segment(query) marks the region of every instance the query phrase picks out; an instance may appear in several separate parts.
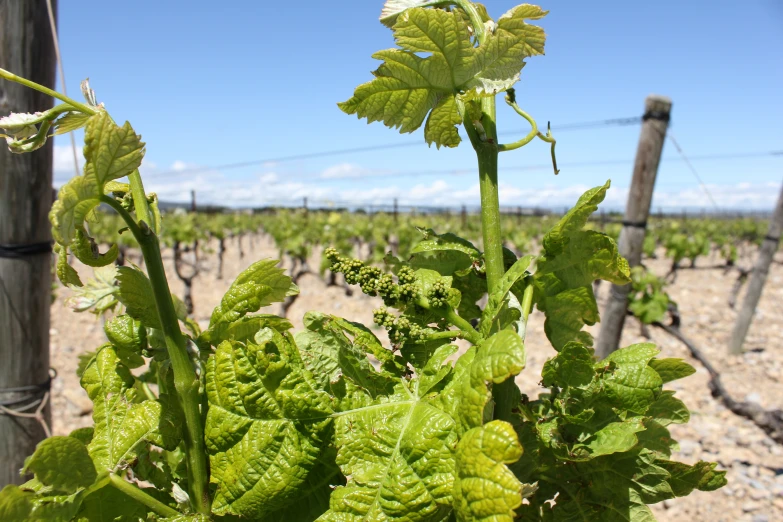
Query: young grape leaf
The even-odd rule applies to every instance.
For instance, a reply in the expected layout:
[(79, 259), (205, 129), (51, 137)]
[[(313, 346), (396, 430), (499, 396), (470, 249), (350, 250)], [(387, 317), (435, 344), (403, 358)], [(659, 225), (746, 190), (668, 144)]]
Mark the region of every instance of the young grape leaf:
[(74, 255), (83, 263), (88, 266), (95, 267), (101, 267), (106, 266), (114, 262), (117, 258), (119, 253), (119, 249), (117, 245), (113, 244), (106, 253), (100, 253), (97, 244), (94, 239), (85, 234), (82, 230), (77, 229), (74, 240), (71, 244), (71, 249)]
[(84, 286), (77, 272), (68, 262), (68, 255), (67, 248), (55, 243), (54, 250), (57, 255), (56, 273), (61, 283), (67, 286), (72, 285), (78, 287)]
[(22, 473), (32, 472), (41, 484), (65, 493), (72, 494), (83, 488), (87, 488), (95, 482), (97, 475), (95, 467), (88, 451), (84, 444), (75, 438), (63, 436), (55, 436), (44, 440), (38, 444), (33, 455), (27, 458)]
[(479, 427), (473, 428), (464, 434), (457, 447), (456, 454), (456, 479), (454, 485), (454, 504), (457, 521), (463, 522), (482, 521), (511, 522), (515, 519), (514, 510), (522, 504), (522, 500), (535, 492), (536, 486), (522, 484), (506, 466), (517, 461), (523, 453), (523, 449), (512, 426), (505, 422), (496, 420)]
[(105, 486), (93, 492), (84, 499), (75, 519), (79, 521), (126, 521), (147, 520), (149, 511), (147, 507), (123, 493), (113, 487)]
[(658, 460), (657, 463), (669, 472), (671, 476), (668, 480), (674, 494), (679, 497), (688, 495), (695, 489), (703, 491), (713, 491), (727, 484), (725, 477), (725, 471), (715, 471), (716, 463), (712, 463), (700, 461), (692, 466), (679, 462), (664, 460)]
[[(119, 289), (115, 282), (117, 274), (117, 268), (114, 264), (95, 269), (93, 272), (94, 277), (86, 282), (83, 286), (77, 287), (70, 287), (74, 294), (66, 300), (66, 304), (77, 312), (83, 312), (91, 309), (92, 312), (99, 315), (108, 310), (113, 310), (118, 303), (117, 296)], [(59, 247), (63, 249), (66, 247)]]
[(296, 336), (296, 341), (307, 369), (311, 371), (320, 388), (327, 391), (331, 383), (336, 382), (342, 374), (348, 377), (375, 397), (381, 394), (385, 395), (391, 392), (399, 377), (384, 371), (379, 372), (371, 365), (366, 353), (353, 344), (343, 332), (343, 328), (333, 317), (317, 312), (308, 312), (304, 318), (305, 331), (299, 332)]
[[(393, 23), (394, 38), (401, 48), (376, 52), (372, 57), (384, 61), (375, 72), (375, 79), (358, 87), (351, 99), (338, 105), (344, 112), (366, 118), (369, 122), (380, 121), (405, 133), (417, 130), (429, 115), (425, 131), (425, 140), (438, 146), (456, 147), (461, 141), (455, 126), (462, 120), (454, 94), (467, 91), (470, 96), (493, 95), (512, 86), (517, 80), (531, 46), (524, 45), (529, 36), (519, 32), (509, 16), (508, 29), (501, 35), (488, 34), (485, 42), (478, 48), (473, 46), (467, 23), (460, 13), (442, 10), (412, 7), (412, 2), (394, 2), (383, 11), (382, 19)], [(431, 53), (425, 59), (416, 53)]]
[(461, 356), (454, 368), (453, 376), (437, 399), (443, 409), (448, 412), (457, 420), (460, 433), (483, 424), (485, 409), (492, 395), (487, 383), (499, 383), (520, 373), (524, 368), (526, 359), (523, 341), (516, 332), (509, 330), (501, 330), (475, 347), (471, 348)]
[(654, 359), (649, 362), (649, 365), (659, 374), (664, 384), (672, 381), (690, 376), (696, 372), (695, 368), (681, 359), (675, 358), (666, 358), (664, 359)]
[(497, 325), (496, 321), (506, 302), (506, 298), (514, 285), (517, 281), (525, 276), (526, 271), (529, 267), (534, 256), (524, 256), (516, 261), (501, 279), (495, 292), (489, 296), (488, 301), (481, 318), (480, 327), (479, 331), (483, 337), (488, 337), (494, 325), (497, 331), (505, 326), (503, 325)]
[(127, 121), (122, 128), (117, 126), (105, 111), (100, 111), (86, 122), (84, 155), (86, 160), (84, 174), (73, 178), (61, 188), (49, 214), (55, 240), (62, 245), (70, 245), (79, 229), (83, 231), (83, 224), (88, 215), (100, 203), (99, 198), (104, 194), (104, 186), (107, 182), (124, 177), (139, 167), (144, 155), (144, 144)]
[(138, 269), (123, 266), (117, 268), (116, 278), (119, 285), (118, 299), (124, 305), (129, 316), (141, 322), (145, 327), (157, 329), (161, 328), (152, 285), (148, 277)]
[(233, 514), (256, 519), (301, 500), (309, 476), (319, 469), (319, 457), (326, 449), (332, 409), (330, 397), (320, 390), (304, 367), (292, 339), (266, 327), (257, 334), (254, 342), (223, 341), (207, 363), (207, 391), (210, 405), (206, 419), (205, 436), (211, 467), (211, 481), (217, 485), (213, 506), (215, 514)]
[(176, 418), (176, 413), (169, 408), (164, 408), (161, 402), (148, 400), (138, 402), (134, 385), (134, 378), (128, 369), (120, 361), (110, 344), (102, 347), (88, 365), (81, 378), (81, 384), (94, 404), (93, 417), (94, 425), (94, 433), (88, 449), (98, 471), (113, 471), (125, 463), (132, 461), (141, 445), (151, 443), (166, 449), (173, 449), (180, 442), (180, 425)]
[(259, 314), (251, 316), (246, 316), (232, 322), (220, 322), (203, 332), (197, 341), (206, 343), (215, 346), (226, 340), (235, 340), (241, 342), (245, 342), (253, 339), (254, 335), (260, 330), (264, 328), (272, 328), (282, 333), (293, 328), (293, 325), (286, 319), (270, 314)]
[(335, 488), (330, 499), (330, 509), (318, 521), (325, 522), (376, 520), (400, 520), (443, 521), (451, 510), (454, 463), (453, 449), (457, 442), (456, 427), (453, 418), (426, 400), (419, 400), (401, 384), (394, 395), (378, 399), (368, 406), (339, 413), (335, 420), (335, 443), (338, 449), (337, 462), (347, 480), (346, 485)]
[(254, 263), (238, 276), (224, 296), (220, 304), (214, 309), (210, 321), (210, 329), (222, 323), (231, 323), (243, 317), (248, 313), (255, 312), (261, 308), (276, 302), (281, 302), (288, 296), (297, 294), (299, 290), (293, 283), (290, 277), (286, 276), (284, 269), (277, 267), (278, 261), (266, 259)]
[(595, 375), (593, 354), (584, 346), (574, 341), (565, 345), (556, 356), (546, 362), (542, 370), (542, 384), (546, 387), (579, 387), (586, 386), (591, 383)]
[(147, 339), (146, 330), (142, 323), (132, 318), (130, 315), (122, 314), (107, 321), (104, 325), (104, 330), (108, 339), (113, 346), (118, 357), (129, 369), (137, 368), (143, 365), (144, 361), (141, 355), (143, 350), (147, 349)]
[(73, 519), (80, 506), (85, 495), (85, 490), (82, 488), (70, 495), (62, 494), (44, 486), (34, 479), (20, 486), (12, 485), (5, 486), (0, 492), (0, 519), (4, 522), (65, 522)]
[(690, 413), (686, 405), (680, 400), (674, 397), (675, 392), (670, 390), (664, 390), (652, 404), (648, 408), (645, 415), (651, 417), (658, 423), (663, 426), (667, 426), (671, 424), (686, 424), (690, 419)]
[(648, 364), (659, 352), (656, 346), (650, 343), (639, 343), (616, 351), (601, 362), (595, 364), (597, 368), (609, 364), (615, 365), (614, 370), (603, 379), (608, 398), (619, 408), (643, 415), (660, 395), (663, 382), (657, 372)]
[(609, 186), (608, 181), (605, 185), (590, 190), (583, 195), (576, 204), (544, 237), (544, 255), (540, 258), (534, 278), (536, 293), (534, 298), (539, 309), (545, 313), (545, 332), (555, 349), (559, 350), (572, 340), (591, 346), (593, 338), (581, 329), (586, 325), (593, 325), (600, 319), (591, 284), (597, 279), (604, 279), (617, 284), (624, 284), (630, 281), (628, 262), (618, 254), (616, 245), (612, 239), (598, 232), (581, 230), (589, 216), (603, 199)]

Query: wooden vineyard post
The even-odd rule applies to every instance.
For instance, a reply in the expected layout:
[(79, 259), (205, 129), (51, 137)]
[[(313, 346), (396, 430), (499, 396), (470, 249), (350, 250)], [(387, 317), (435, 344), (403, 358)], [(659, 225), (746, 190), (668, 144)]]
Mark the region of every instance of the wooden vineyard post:
[[(619, 253), (628, 260), (631, 267), (640, 265), (643, 245), (656, 177), (669, 121), (672, 104), (670, 99), (662, 96), (650, 95), (645, 99), (645, 111), (623, 223), (618, 243)], [(601, 327), (595, 354), (602, 359), (618, 349), (626, 315), (630, 285), (612, 285), (607, 303), (601, 318)]]
[(197, 211), (196, 196), (196, 192), (195, 190), (191, 190), (191, 206), (190, 210), (195, 213)]
[[(43, 424), (37, 419), (10, 415), (7, 410), (33, 414), (48, 397), (49, 383), (49, 338), (51, 295), (51, 235), (48, 214), (52, 201), (53, 148), (51, 140), (34, 154), (11, 154), (4, 145), (0, 149), (0, 402), (6, 410), (0, 416), (0, 488), (8, 484), (23, 482), (19, 472), (26, 458), (46, 435)], [(56, 60), (46, 0), (0, 0), (0, 67), (54, 89)], [(43, 111), (53, 106), (52, 98), (18, 84), (0, 80), (0, 117), (15, 112), (30, 112)], [(51, 421), (50, 408), (46, 406), (41, 409), (41, 420), (49, 426)]]
[(769, 225), (768, 232), (759, 250), (758, 256), (752, 272), (746, 295), (738, 315), (729, 345), (729, 353), (738, 354), (742, 353), (742, 347), (762, 292), (774, 255), (777, 251), (783, 229), (783, 185), (772, 217)]

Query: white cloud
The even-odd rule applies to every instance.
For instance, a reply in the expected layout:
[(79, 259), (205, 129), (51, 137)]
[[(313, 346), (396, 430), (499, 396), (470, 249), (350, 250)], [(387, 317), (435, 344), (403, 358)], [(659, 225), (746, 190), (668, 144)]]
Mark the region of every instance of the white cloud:
[[(53, 164), (53, 172), (56, 179), (64, 181), (66, 179), (71, 177), (75, 174), (74, 155), (71, 145), (54, 145), (53, 152), (54, 157)], [(80, 148), (77, 147), (77, 157), (79, 164), (79, 171), (83, 167), (84, 159)]]
[(328, 167), (321, 172), (319, 177), (322, 179), (344, 179), (363, 178), (386, 175), (392, 171), (385, 169), (369, 169), (353, 163), (341, 163)]
[(336, 179), (357, 178), (365, 176), (367, 173), (367, 169), (355, 164), (349, 163), (339, 163), (341, 164), (334, 165), (327, 168), (322, 171), (320, 177), (324, 179)]
[[(265, 169), (250, 179), (230, 177), (219, 171), (209, 170), (198, 171), (199, 165), (180, 160), (175, 161), (165, 170), (146, 159), (141, 168), (147, 190), (156, 193), (162, 201), (185, 202), (190, 201), (190, 190), (196, 190), (199, 203), (231, 206), (300, 205), (306, 196), (310, 206), (331, 206), (391, 205), (395, 198), (400, 205), (406, 206), (459, 208), (462, 204), (477, 207), (480, 197), (478, 183), (466, 186), (458, 179), (436, 179), (411, 186), (403, 184), (360, 183), (350, 180), (380, 173), (351, 163), (341, 163), (325, 169), (320, 178), (338, 180), (338, 183), (320, 183), (312, 180), (294, 181), (287, 178), (288, 174)], [(524, 187), (501, 183), (499, 192), (500, 204), (506, 207), (540, 207), (558, 210), (572, 206), (589, 187), (583, 184), (565, 186), (552, 184), (537, 188)], [(743, 181), (733, 184), (711, 184), (706, 187), (722, 210), (772, 210), (781, 187), (775, 182), (751, 182)], [(682, 189), (674, 189), (664, 186), (655, 192), (651, 211), (687, 208), (712, 210), (712, 204), (702, 188), (698, 186)], [(60, 186), (74, 174), (73, 155), (69, 145), (54, 145), (55, 186)], [(601, 207), (619, 211), (624, 208), (628, 195), (628, 187), (611, 186)], [(84, 159), (79, 152), (80, 164)], [(340, 179), (349, 180), (339, 184)]]

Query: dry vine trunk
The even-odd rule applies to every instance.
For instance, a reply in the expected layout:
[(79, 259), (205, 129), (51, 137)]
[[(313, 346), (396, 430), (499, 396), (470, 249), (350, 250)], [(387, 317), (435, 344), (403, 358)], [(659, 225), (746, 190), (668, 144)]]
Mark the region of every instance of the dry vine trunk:
[(660, 323), (654, 323), (654, 325), (663, 329), (685, 344), (694, 358), (698, 360), (707, 370), (710, 376), (709, 385), (713, 397), (720, 399), (728, 409), (737, 415), (747, 418), (763, 430), (774, 440), (779, 444), (783, 444), (783, 410), (778, 409), (772, 410), (767, 410), (757, 403), (744, 401), (737, 401), (729, 393), (723, 385), (719, 373), (711, 364), (704, 354), (688, 339), (677, 328)]
[[(5, 254), (0, 257), (0, 386), (0, 403), (3, 407), (29, 414), (36, 410), (35, 403), (44, 399), (49, 380), (49, 339), (52, 274), (50, 248), (51, 236), (48, 212), (52, 202), (52, 172), (53, 150), (51, 142), (34, 154), (16, 155), (10, 153), (4, 145), (0, 151), (0, 244)], [(50, 25), (45, 0), (0, 0), (0, 67), (49, 87), (54, 88), (56, 62)], [(19, 472), (26, 456), (31, 454), (45, 435), (44, 427), (34, 419), (0, 414), (0, 488), (7, 484), (22, 482)], [(0, 117), (15, 112), (34, 112), (52, 108), (52, 98), (14, 83), (0, 81)], [(49, 407), (42, 411), (45, 422), (50, 423)], [(52, 1), (55, 12), (57, 1)]]

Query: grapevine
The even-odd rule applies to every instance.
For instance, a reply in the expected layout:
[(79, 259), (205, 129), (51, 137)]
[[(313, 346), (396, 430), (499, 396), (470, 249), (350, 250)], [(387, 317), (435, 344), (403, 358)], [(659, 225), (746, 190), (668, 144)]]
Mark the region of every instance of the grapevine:
[[(102, 299), (87, 304), (121, 312), (105, 324), (108, 340), (81, 367), (81, 382), (94, 404), (93, 427), (43, 441), (24, 466), (35, 477), (21, 486), (6, 486), (0, 494), (2, 520), (208, 520), (377, 521), (651, 520), (648, 504), (725, 485), (724, 473), (705, 461), (690, 465), (670, 460), (675, 445), (666, 426), (687, 421), (688, 407), (662, 385), (695, 372), (681, 359), (661, 358), (654, 344), (635, 344), (595, 362), (590, 334), (583, 329), (599, 320), (592, 282), (630, 283), (630, 270), (611, 237), (585, 227), (604, 198), (610, 183), (589, 190), (543, 236), (541, 254), (518, 256), (504, 246), (498, 198), (498, 154), (543, 141), (557, 173), (554, 141), (519, 104), (514, 89), (527, 58), (543, 54), (545, 34), (535, 23), (548, 13), (535, 5), (518, 5), (494, 21), (483, 5), (467, 1), (387, 0), (380, 16), (399, 46), (372, 55), (381, 62), (373, 80), (357, 87), (352, 97), (338, 106), (345, 112), (410, 133), (424, 125), (424, 141), (437, 147), (458, 147), (462, 126), (476, 154), (481, 194), (481, 248), (452, 232), (422, 227), (379, 267), (374, 246), (369, 260), (330, 247), (323, 252), (331, 271), (367, 294), (381, 297), (385, 306), (373, 312), (374, 321), (388, 330), (389, 348), (365, 325), (315, 311), (305, 314), (303, 331), (293, 333), (291, 322), (260, 310), (299, 293), (296, 285), (272, 259), (254, 262), (232, 282), (203, 331), (188, 316), (187, 306), (171, 295), (163, 267), (160, 242), (169, 233), (154, 196), (145, 192), (139, 170), (146, 147), (129, 122), (119, 126), (85, 84), (86, 105), (57, 94), (62, 104), (42, 114), (14, 115), (0, 120), (12, 152), (27, 153), (41, 147), (51, 132), (84, 128), (85, 171), (62, 187), (49, 215), (58, 253), (57, 276), (75, 289), (85, 285), (68, 262), (68, 252), (97, 271), (94, 287), (107, 289)], [(527, 323), (535, 307), (543, 313), (546, 334), (554, 350), (540, 377), (543, 389), (537, 398), (522, 395), (514, 380), (525, 368)], [(95, 222), (108, 217), (95, 209), (108, 205), (142, 250), (146, 272), (135, 266), (111, 267), (120, 252), (115, 242), (102, 253), (94, 236)], [(532, 129), (516, 143), (498, 143), (496, 95)], [(305, 260), (316, 239), (281, 244), (281, 253)], [(1, 77), (49, 93), (48, 89), (0, 70)], [(173, 245), (199, 238), (172, 236)], [(147, 364), (147, 370), (138, 378), (130, 370)], [(241, 241), (243, 226), (237, 224), (232, 233)], [(365, 244), (390, 242), (376, 236)], [(469, 346), (459, 352), (456, 338)]]

